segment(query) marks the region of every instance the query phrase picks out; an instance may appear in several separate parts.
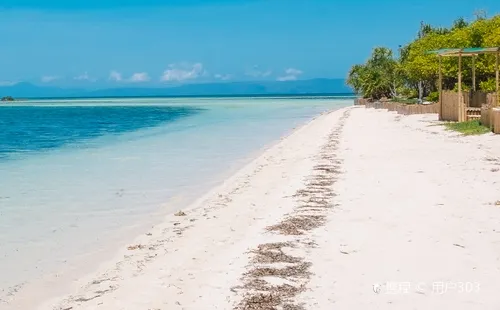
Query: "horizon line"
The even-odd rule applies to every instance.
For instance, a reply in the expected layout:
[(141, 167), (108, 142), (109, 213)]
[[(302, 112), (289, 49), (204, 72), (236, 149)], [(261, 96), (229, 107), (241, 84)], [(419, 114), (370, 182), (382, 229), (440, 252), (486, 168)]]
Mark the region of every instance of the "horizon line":
[(197, 95), (180, 95), (150, 96), (72, 96), (50, 97), (20, 97), (12, 102), (6, 102), (9, 103), (14, 103), (24, 101), (49, 100), (63, 100), (94, 99), (138, 99), (145, 98), (149, 99), (176, 98), (292, 98), (305, 99), (309, 97), (322, 98), (320, 97), (329, 98), (333, 97), (350, 99), (358, 96), (355, 93), (343, 92), (337, 93), (312, 93), (288, 94), (284, 93), (266, 94), (231, 94)]

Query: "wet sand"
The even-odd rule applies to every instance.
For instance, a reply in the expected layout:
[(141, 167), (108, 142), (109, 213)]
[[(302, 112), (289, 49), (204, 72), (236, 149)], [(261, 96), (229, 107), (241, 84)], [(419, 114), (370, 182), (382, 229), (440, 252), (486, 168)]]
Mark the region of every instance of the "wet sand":
[(495, 309), (498, 305), (500, 242), (500, 138), (489, 134), (479, 137), (463, 137), (445, 130), (436, 123), (436, 115), (404, 117), (384, 111), (350, 107), (322, 115), (294, 132), (191, 206), (167, 217), (164, 222), (133, 241), (98, 271), (74, 283), (71, 294), (48, 301), (36, 309), (363, 309), (367, 308), (388, 309)]

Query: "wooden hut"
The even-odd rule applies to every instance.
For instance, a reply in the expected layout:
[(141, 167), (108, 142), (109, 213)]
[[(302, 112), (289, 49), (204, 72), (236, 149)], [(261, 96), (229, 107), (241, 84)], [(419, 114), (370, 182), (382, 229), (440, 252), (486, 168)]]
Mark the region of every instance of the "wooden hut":
[[(455, 121), (459, 122), (476, 119), (484, 120), (487, 112), (491, 126), (496, 122), (495, 115), (497, 115), (496, 111), (490, 111), (494, 108), (500, 107), (500, 47), (492, 47), (488, 48), (454, 48), (435, 50), (427, 53), (438, 55), (439, 61), (439, 116), (440, 120)], [(482, 54), (492, 54), (496, 55), (496, 64), (495, 68), (496, 76), (496, 92), (488, 94), (477, 91), (475, 65), (476, 57)], [(443, 82), (442, 67), (442, 57), (458, 57), (458, 93), (453, 92), (443, 91), (442, 86)], [(472, 84), (471, 93), (464, 92), (462, 88), (462, 57), (472, 57)], [(500, 128), (496, 129), (492, 128), (495, 132), (500, 131)]]

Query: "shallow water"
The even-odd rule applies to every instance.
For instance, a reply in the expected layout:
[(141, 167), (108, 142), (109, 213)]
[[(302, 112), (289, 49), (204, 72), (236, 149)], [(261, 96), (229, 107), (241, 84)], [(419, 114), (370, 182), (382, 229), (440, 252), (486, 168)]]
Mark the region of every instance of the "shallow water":
[(250, 159), (251, 155), (322, 112), (352, 104), (352, 100), (333, 98), (217, 98), (203, 99), (187, 98), (183, 99), (69, 100), (28, 102), (0, 106), (0, 275), (0, 300), (6, 300), (25, 284), (63, 269), (78, 269), (77, 261), (86, 260), (130, 237), (162, 216), (186, 205)]

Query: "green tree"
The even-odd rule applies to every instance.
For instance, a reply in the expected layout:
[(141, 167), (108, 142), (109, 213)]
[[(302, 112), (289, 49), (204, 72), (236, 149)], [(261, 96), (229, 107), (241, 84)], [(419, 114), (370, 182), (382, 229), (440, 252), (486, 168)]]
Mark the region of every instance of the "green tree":
[[(401, 93), (409, 96), (416, 93), (420, 99), (436, 91), (438, 87), (439, 65), (439, 56), (427, 53), (432, 50), (447, 48), (486, 47), (500, 47), (500, 15), (487, 18), (485, 12), (480, 11), (475, 13), (476, 19), (469, 23), (463, 18), (457, 18), (449, 28), (435, 27), (422, 22), (416, 37), (412, 42), (399, 48), (400, 59), (394, 58), (391, 50), (386, 48), (375, 48), (366, 63), (354, 66), (350, 70), (347, 82), (353, 87), (356, 92), (366, 97), (379, 98), (383, 96), (396, 96)], [(480, 55), (475, 59), (476, 75), (476, 81), (482, 90), (491, 90), (495, 69), (495, 55)], [(441, 57), (444, 89), (452, 90), (456, 88), (458, 75), (458, 57)], [(472, 83), (472, 57), (462, 57), (462, 81), (468, 88)]]
[(402, 81), (401, 70), (398, 61), (393, 58), (392, 50), (384, 47), (376, 47), (373, 51), (371, 56), (365, 64), (361, 65), (356, 65), (352, 67), (348, 75), (347, 84), (353, 87), (356, 92), (364, 97), (374, 98), (378, 99), (382, 97), (393, 97), (397, 96), (397, 91), (400, 86)]
[(15, 99), (11, 96), (4, 96), (6, 97), (2, 97), (0, 100), (1, 101), (14, 101)]
[(466, 28), (468, 25), (468, 24), (464, 18), (462, 17), (454, 21), (453, 25), (451, 30), (453, 31), (453, 30)]

